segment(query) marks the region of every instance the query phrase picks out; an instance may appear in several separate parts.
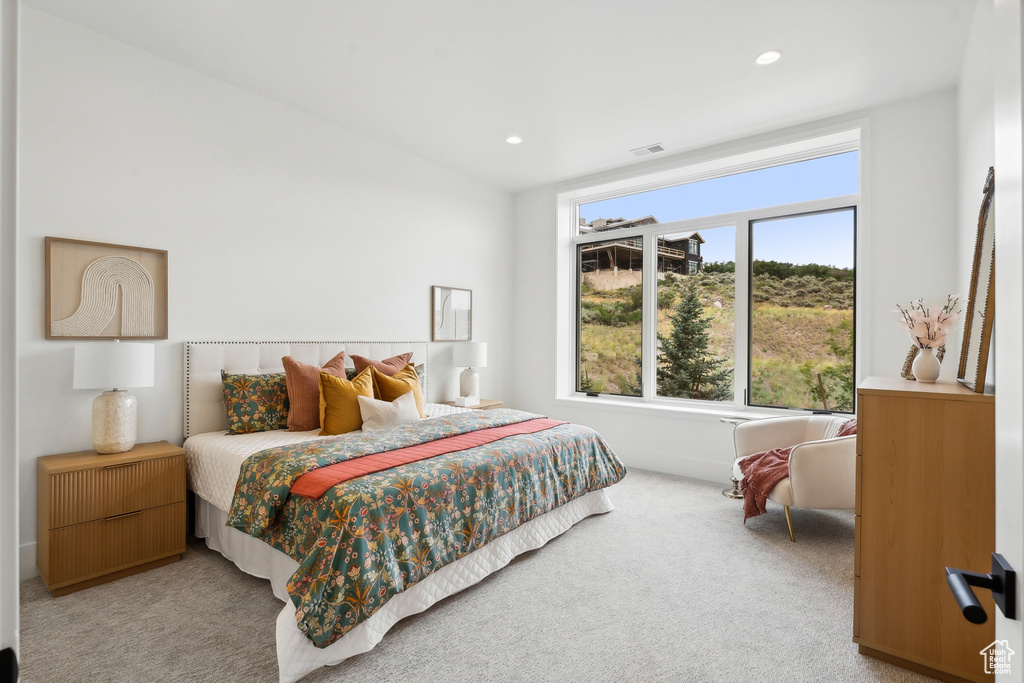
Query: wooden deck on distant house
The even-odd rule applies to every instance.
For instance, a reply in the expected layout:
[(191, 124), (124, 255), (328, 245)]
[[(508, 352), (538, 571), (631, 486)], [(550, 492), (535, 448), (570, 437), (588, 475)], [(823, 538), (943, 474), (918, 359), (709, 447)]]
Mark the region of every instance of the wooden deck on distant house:
[[(581, 245), (580, 249), (582, 273), (623, 269), (633, 271), (641, 268), (643, 261), (642, 238), (625, 238), (608, 242)], [(686, 275), (690, 273), (688, 263), (695, 262), (699, 265), (703, 261), (699, 254), (692, 254), (685, 250), (668, 244), (678, 244), (679, 240), (671, 243), (659, 238), (657, 247), (658, 265), (658, 272), (669, 272)]]

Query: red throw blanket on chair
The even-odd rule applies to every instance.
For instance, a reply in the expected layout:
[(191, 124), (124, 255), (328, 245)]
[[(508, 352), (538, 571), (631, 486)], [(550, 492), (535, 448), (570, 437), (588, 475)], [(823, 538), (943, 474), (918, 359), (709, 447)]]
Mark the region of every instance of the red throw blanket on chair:
[[(766, 507), (767, 496), (774, 487), (789, 475), (789, 458), (794, 446), (778, 448), (753, 454), (740, 461), (739, 466), (744, 476), (741, 482), (741, 488), (744, 498), (744, 523), (748, 519), (767, 512)], [(842, 424), (835, 438), (856, 435), (857, 419), (851, 419)]]
[(740, 461), (739, 466), (744, 476), (740, 483), (744, 499), (744, 523), (748, 519), (767, 512), (766, 505), (768, 493), (781, 481), (789, 476), (788, 462), (793, 446), (785, 448), (778, 448), (753, 454)]

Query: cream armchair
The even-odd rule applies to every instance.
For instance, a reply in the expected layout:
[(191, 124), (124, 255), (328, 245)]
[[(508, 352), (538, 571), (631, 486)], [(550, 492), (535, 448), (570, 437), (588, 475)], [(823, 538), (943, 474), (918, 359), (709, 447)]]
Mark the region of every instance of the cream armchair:
[(775, 448), (794, 446), (789, 459), (789, 476), (778, 483), (768, 494), (768, 499), (784, 506), (791, 540), (795, 542), (789, 507), (821, 509), (849, 509), (855, 507), (856, 463), (856, 435), (835, 438), (846, 417), (826, 415), (811, 415), (753, 420), (737, 425), (734, 435), (736, 457), (733, 468), (735, 479), (742, 480), (743, 474), (738, 463), (750, 455)]

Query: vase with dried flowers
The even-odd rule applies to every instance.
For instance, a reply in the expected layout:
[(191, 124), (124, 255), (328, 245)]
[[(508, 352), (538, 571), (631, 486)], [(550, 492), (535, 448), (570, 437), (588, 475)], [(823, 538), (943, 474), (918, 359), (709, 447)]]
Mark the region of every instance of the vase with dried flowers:
[(960, 311), (957, 307), (960, 299), (957, 295), (948, 295), (945, 304), (941, 306), (926, 307), (922, 298), (912, 302), (905, 308), (899, 305), (892, 311), (899, 313), (898, 325), (909, 333), (914, 345), (921, 350), (914, 359), (912, 368), (914, 376), (919, 382), (935, 382), (939, 375), (940, 363), (934, 354), (934, 349), (944, 346), (947, 334), (953, 329), (958, 321)]

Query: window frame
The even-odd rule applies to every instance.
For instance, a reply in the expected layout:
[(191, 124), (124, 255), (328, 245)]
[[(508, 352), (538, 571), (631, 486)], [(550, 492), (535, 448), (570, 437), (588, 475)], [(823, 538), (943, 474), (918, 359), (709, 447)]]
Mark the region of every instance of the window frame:
[[(863, 252), (869, 244), (866, 218), (864, 170), (868, 164), (868, 121), (858, 120), (796, 135), (772, 145), (737, 145), (741, 151), (732, 155), (706, 156), (690, 164), (662, 165), (647, 174), (627, 176), (597, 184), (582, 185), (556, 194), (556, 217), (558, 229), (556, 281), (557, 314), (555, 400), (645, 412), (653, 408), (716, 416), (792, 414), (803, 410), (746, 405), (745, 391), (750, 373), (749, 352), (743, 353), (750, 340), (749, 222), (782, 214), (808, 213), (854, 207), (857, 215), (855, 254)], [(748, 267), (736, 272), (737, 304), (734, 346), (735, 362), (733, 402), (717, 402), (656, 396), (656, 326), (656, 322), (657, 267), (646, 266), (643, 277), (642, 397), (601, 394), (596, 398), (577, 391), (579, 370), (579, 282), (576, 257), (578, 243), (649, 235), (655, 239), (644, 240), (644, 264), (656, 264), (657, 234), (722, 227), (731, 224), (736, 232), (736, 264), (747, 263)], [(859, 193), (790, 204), (606, 232), (598, 238), (579, 234), (579, 208), (582, 204), (659, 189), (675, 185), (802, 161), (852, 151), (859, 151)], [(868, 295), (864, 284), (869, 268), (858, 260), (856, 273), (855, 310)], [(855, 317), (854, 344), (860, 357), (868, 334), (863, 316)], [(860, 382), (862, 362), (855, 366), (855, 384)]]

